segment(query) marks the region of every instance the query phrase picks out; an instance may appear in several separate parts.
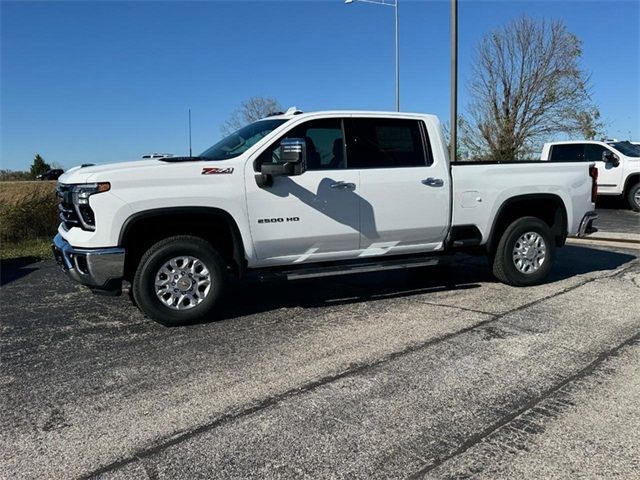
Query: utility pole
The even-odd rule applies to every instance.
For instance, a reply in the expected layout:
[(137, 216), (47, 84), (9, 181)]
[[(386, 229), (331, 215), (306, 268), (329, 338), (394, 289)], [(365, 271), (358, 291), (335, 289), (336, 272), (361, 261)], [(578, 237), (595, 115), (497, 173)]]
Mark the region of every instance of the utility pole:
[(450, 124), (450, 150), (449, 155), (451, 163), (456, 160), (457, 146), (457, 72), (458, 52), (457, 37), (458, 17), (457, 0), (451, 0), (451, 83), (451, 89), (450, 112), (451, 117)]
[(394, 7), (395, 5), (395, 33), (396, 63), (395, 67), (396, 93), (396, 112), (400, 112), (400, 89), (399, 66), (399, 29), (398, 6), (398, 0), (395, 0)]

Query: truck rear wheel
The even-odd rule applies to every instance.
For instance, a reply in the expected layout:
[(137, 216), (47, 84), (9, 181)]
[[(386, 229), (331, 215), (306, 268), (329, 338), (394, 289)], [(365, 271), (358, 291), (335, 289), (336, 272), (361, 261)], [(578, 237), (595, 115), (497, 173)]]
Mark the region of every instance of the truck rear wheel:
[(640, 182), (630, 187), (627, 193), (627, 201), (631, 209), (637, 212), (640, 212)]
[(514, 286), (527, 286), (541, 283), (550, 271), (555, 257), (555, 245), (552, 233), (548, 225), (537, 217), (522, 217), (509, 225), (502, 234), (493, 258), (492, 266), (495, 277), (504, 283)]
[(147, 316), (167, 326), (178, 326), (205, 320), (211, 316), (222, 295), (227, 279), (225, 263), (209, 243), (199, 237), (189, 236), (174, 236), (162, 240), (152, 246), (141, 258), (132, 285), (133, 294), (136, 304)]

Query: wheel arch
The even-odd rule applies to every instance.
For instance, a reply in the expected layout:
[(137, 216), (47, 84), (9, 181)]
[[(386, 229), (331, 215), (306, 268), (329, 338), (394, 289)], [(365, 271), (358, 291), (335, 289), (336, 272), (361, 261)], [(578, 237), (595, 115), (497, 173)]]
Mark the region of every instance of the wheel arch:
[(151, 245), (165, 238), (178, 234), (191, 234), (203, 238), (216, 247), (223, 258), (236, 273), (242, 274), (246, 268), (245, 248), (239, 228), (235, 220), (227, 211), (212, 207), (164, 207), (137, 212), (127, 218), (121, 227), (118, 239), (118, 244), (126, 249), (125, 262), (125, 276), (134, 271), (141, 256)]
[(638, 183), (640, 183), (640, 172), (636, 173), (632, 173), (626, 178), (623, 191), (623, 195), (627, 195), (629, 191), (632, 187)]
[(548, 224), (554, 234), (557, 246), (563, 246), (568, 233), (568, 216), (565, 204), (561, 197), (555, 194), (545, 193), (536, 193), (514, 196), (505, 200), (498, 209), (493, 221), (486, 245), (489, 252), (494, 252), (502, 234), (511, 222), (520, 217), (531, 216), (539, 218)]

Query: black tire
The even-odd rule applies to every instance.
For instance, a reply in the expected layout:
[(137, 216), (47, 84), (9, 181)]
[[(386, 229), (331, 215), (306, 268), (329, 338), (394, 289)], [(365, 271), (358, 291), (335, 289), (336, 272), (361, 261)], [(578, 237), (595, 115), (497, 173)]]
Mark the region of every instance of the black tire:
[(636, 184), (630, 187), (627, 193), (626, 199), (631, 209), (637, 212), (640, 212), (640, 183), (636, 183)]
[[(132, 285), (133, 296), (138, 307), (149, 317), (166, 326), (177, 326), (195, 323), (212, 318), (214, 308), (219, 304), (228, 281), (225, 262), (209, 243), (198, 237), (185, 235), (166, 238), (153, 245), (142, 257), (137, 268)], [(209, 290), (202, 301), (189, 308), (182, 310), (173, 309), (162, 302), (156, 294), (155, 287), (156, 276), (163, 265), (172, 259), (181, 256), (189, 256), (197, 259), (207, 268), (211, 280)]]
[[(550, 272), (555, 256), (555, 243), (553, 235), (548, 225), (543, 221), (535, 217), (523, 217), (516, 220), (507, 227), (501, 237), (492, 259), (492, 268), (494, 276), (503, 283), (514, 286), (529, 286), (541, 283)], [(545, 259), (536, 271), (529, 273), (524, 273), (518, 269), (513, 257), (514, 248), (521, 236), (530, 232), (537, 233), (543, 240), (546, 248)]]

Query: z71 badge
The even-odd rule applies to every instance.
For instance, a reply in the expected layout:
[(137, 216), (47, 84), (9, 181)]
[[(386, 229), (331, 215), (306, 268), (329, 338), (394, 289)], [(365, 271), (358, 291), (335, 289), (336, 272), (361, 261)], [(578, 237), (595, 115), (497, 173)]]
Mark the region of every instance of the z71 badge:
[(224, 168), (214, 167), (204, 167), (202, 170), (201, 174), (203, 175), (222, 174), (232, 174), (235, 168), (231, 167)]

